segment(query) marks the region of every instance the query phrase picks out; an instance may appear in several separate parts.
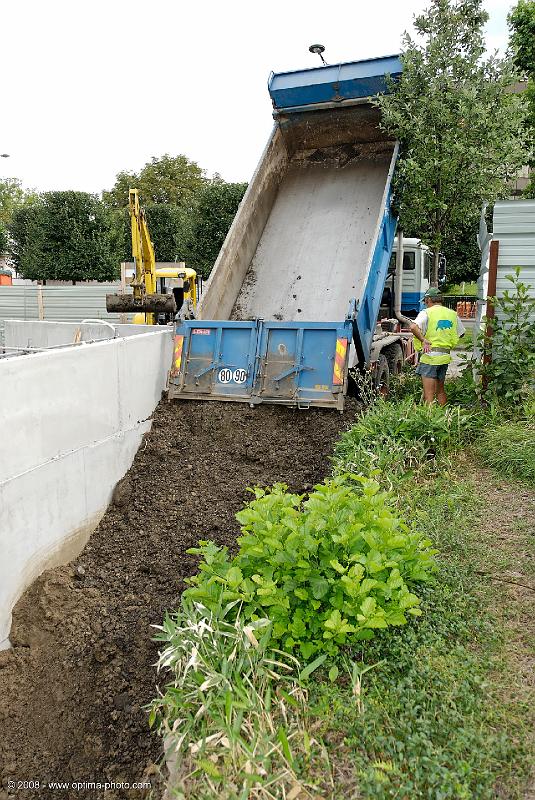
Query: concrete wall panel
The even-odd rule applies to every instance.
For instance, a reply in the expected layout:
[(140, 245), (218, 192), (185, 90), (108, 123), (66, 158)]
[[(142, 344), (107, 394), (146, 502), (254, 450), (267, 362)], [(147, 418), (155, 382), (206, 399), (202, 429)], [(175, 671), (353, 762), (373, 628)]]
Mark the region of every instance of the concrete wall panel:
[(2, 392), (0, 420), (4, 434), (0, 439), (0, 648), (8, 646), (12, 607), (25, 589), (44, 569), (69, 560), (81, 550), (108, 505), (114, 485), (129, 469), (143, 435), (150, 427), (150, 418), (165, 386), (172, 353), (172, 337), (168, 329), (127, 338), (15, 357), (0, 362), (0, 385)]
[[(41, 348), (54, 347), (73, 344), (77, 334), (82, 342), (92, 342), (96, 341), (142, 334), (156, 331), (153, 326), (114, 323), (112, 328), (109, 324), (99, 323), (57, 322), (28, 320), (6, 319), (4, 325), (4, 344), (6, 348)], [(155, 329), (161, 332), (161, 328)]]

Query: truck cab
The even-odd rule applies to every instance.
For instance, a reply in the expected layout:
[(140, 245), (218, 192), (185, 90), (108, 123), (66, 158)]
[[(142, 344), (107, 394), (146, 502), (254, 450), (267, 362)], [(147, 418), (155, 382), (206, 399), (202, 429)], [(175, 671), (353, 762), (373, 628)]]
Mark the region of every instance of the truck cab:
[[(430, 285), (430, 278), (432, 266), (433, 254), (429, 247), (416, 238), (403, 238), (403, 284), (401, 304), (401, 312), (406, 316), (414, 318), (424, 306), (423, 297)], [(394, 244), (389, 267), (389, 276), (386, 283), (386, 292), (393, 292), (393, 286), (397, 254), (397, 239)]]

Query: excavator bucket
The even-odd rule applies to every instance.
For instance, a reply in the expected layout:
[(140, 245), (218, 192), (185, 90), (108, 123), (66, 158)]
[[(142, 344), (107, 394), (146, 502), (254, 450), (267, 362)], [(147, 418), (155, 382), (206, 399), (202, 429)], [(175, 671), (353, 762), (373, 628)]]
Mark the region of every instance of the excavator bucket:
[(138, 312), (176, 314), (176, 303), (173, 295), (155, 294), (146, 294), (141, 302), (136, 301), (132, 293), (126, 294), (110, 294), (106, 295), (106, 311), (114, 313), (134, 313)]

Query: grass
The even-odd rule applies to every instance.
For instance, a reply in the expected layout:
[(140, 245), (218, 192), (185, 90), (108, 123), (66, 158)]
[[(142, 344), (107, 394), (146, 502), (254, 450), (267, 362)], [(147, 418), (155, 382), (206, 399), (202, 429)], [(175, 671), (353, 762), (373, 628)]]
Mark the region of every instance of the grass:
[[(458, 407), (464, 410), (468, 409), (471, 413), (480, 409), (480, 402), (478, 398), (477, 388), (470, 369), (465, 369), (459, 377), (446, 380), (445, 388), (449, 405)], [(409, 399), (420, 406), (422, 399), (422, 380), (415, 372), (414, 367), (405, 367), (401, 374), (391, 377), (389, 403), (398, 403), (402, 400)]]
[(481, 462), (489, 466), (507, 478), (523, 481), (535, 488), (535, 422), (519, 421), (513, 421), (489, 429), (476, 445), (476, 451)]
[(306, 675), (298, 660), (289, 654), (268, 649), (270, 623), (268, 618), (246, 623), (241, 619), (226, 621), (234, 602), (216, 615), (198, 603), (185, 603), (176, 614), (167, 615), (157, 637), (163, 644), (158, 664), (172, 679), (163, 693), (151, 703), (150, 725), (156, 725), (165, 742), (166, 756), (173, 796), (179, 800), (214, 800), (246, 800), (253, 797), (263, 800), (286, 800), (300, 783), (297, 776), (303, 765), (316, 769), (324, 776), (329, 776), (329, 763), (321, 743), (304, 725), (308, 694), (302, 680)]
[(396, 403), (378, 399), (374, 406), (361, 416), (353, 427), (342, 435), (336, 444), (334, 458), (335, 472), (352, 473), (367, 475), (376, 470), (378, 480), (387, 487), (391, 487), (401, 480), (421, 480), (437, 473), (450, 453), (477, 435), (484, 420), (482, 413), (470, 413), (459, 406), (441, 407), (435, 404), (425, 405), (416, 402), (411, 395), (414, 389), (412, 384), (403, 388), (408, 395)]
[(476, 297), (477, 295), (477, 286), (476, 282), (464, 282), (462, 283), (454, 284), (449, 287), (445, 293), (447, 296), (456, 295), (469, 295)]
[(487, 543), (482, 547), (477, 530), (478, 502), (471, 487), (448, 476), (398, 498), (400, 505), (409, 511), (442, 552), (442, 567), (436, 585), (423, 591), (422, 618), (416, 624), (379, 637), (351, 657), (370, 664), (384, 662), (368, 673), (359, 696), (361, 711), (348, 686), (316, 683), (311, 695), (311, 713), (322, 722), (321, 734), (329, 742), (332, 767), (340, 787), (332, 798), (440, 798), (489, 800), (496, 797), (495, 788), (498, 781), (511, 798), (521, 797), (521, 788), (527, 772), (529, 755), (523, 742), (528, 737), (523, 701), (506, 699), (501, 687), (510, 680), (504, 635), (483, 605), (495, 602), (476, 570), (485, 563)]

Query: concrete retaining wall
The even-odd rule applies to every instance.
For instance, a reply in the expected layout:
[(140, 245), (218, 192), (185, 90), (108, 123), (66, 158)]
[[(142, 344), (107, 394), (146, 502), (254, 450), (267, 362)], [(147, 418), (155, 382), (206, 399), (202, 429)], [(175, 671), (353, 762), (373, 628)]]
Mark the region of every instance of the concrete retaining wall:
[(154, 331), (153, 326), (114, 323), (110, 324), (100, 323), (89, 323), (38, 321), (6, 319), (4, 325), (4, 347), (9, 348), (45, 348), (72, 344), (76, 341), (91, 342), (141, 334)]
[(172, 338), (169, 329), (160, 329), (148, 333), (96, 343), (10, 358), (0, 362), (0, 385), (2, 390), (0, 453), (0, 649), (8, 647), (12, 607), (23, 592), (44, 569), (66, 562), (80, 551), (105, 511), (115, 484), (129, 469), (143, 434), (150, 429), (150, 417), (161, 396), (172, 354)]

